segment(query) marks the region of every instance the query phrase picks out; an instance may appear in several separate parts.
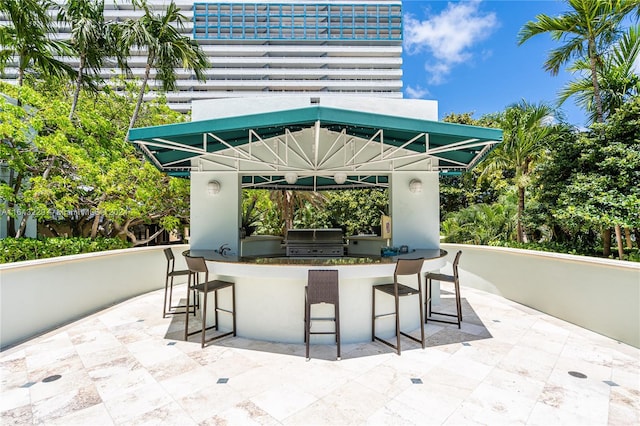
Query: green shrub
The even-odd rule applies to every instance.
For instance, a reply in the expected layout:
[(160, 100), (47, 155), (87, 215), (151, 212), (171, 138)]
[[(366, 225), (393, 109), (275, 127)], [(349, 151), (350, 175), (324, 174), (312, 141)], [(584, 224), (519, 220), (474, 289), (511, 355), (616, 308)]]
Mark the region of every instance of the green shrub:
[(0, 241), (0, 263), (9, 263), (13, 262), (46, 258), (84, 253), (104, 251), (131, 247), (131, 243), (115, 238), (98, 238), (94, 239), (86, 238), (41, 238), (37, 239), (25, 238), (5, 238)]
[[(492, 241), (489, 245), (494, 246), (516, 248), (541, 251), (561, 253), (595, 257), (602, 257), (602, 247), (578, 246), (573, 246), (566, 243), (552, 242), (540, 242), (518, 243), (514, 241)], [(636, 248), (624, 248), (624, 260), (640, 262), (640, 251)], [(617, 250), (615, 250), (609, 258), (617, 258)]]

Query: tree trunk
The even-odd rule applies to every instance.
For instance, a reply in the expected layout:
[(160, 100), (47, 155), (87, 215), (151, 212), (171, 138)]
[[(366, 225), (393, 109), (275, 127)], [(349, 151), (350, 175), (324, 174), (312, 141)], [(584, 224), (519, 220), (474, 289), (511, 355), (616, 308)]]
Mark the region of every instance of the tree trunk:
[(96, 238), (101, 216), (96, 211), (95, 216), (92, 225), (90, 237), (91, 239), (95, 239)]
[(596, 119), (598, 123), (603, 123), (604, 121), (602, 105), (602, 100), (600, 96), (600, 89), (597, 74), (596, 54), (597, 56), (595, 40), (590, 36), (588, 44), (588, 52), (590, 63), (591, 72), (591, 76), (594, 92), (593, 91), (596, 110)]
[(46, 180), (48, 177), (53, 167), (55, 160), (55, 158), (57, 157), (53, 156), (49, 158), (49, 162), (47, 166), (47, 167), (43, 173), (42, 177)]
[(624, 259), (624, 253), (623, 240), (621, 228), (619, 224), (616, 224), (615, 227), (616, 238), (618, 251), (619, 259), (622, 260)]
[(49, 223), (44, 223), (44, 226), (50, 231), (53, 236), (54, 237), (58, 237), (60, 236), (56, 229)]
[[(20, 89), (23, 85), (24, 77), (24, 69), (21, 65), (22, 61), (22, 57), (18, 58), (19, 63), (18, 76), (18, 86)], [(22, 107), (21, 93), (18, 90), (17, 105), (18, 107)]]
[[(148, 61), (145, 69), (145, 73), (141, 88), (138, 96), (136, 105), (132, 116), (130, 122), (128, 130), (133, 128), (137, 120), (140, 109), (143, 99), (149, 77), (151, 66), (150, 61)], [(127, 131), (127, 135), (125, 136), (125, 140), (128, 141), (129, 136)]]
[(517, 223), (517, 242), (522, 243), (524, 239), (524, 231), (522, 223), (522, 218), (524, 210), (525, 204), (525, 187), (518, 187), (518, 200)]
[(20, 238), (24, 236), (25, 235), (27, 222), (30, 215), (25, 212), (23, 212), (23, 216), (20, 223), (19, 227), (15, 235), (15, 238)]
[(608, 257), (611, 255), (611, 230), (610, 228), (606, 228), (603, 232), (603, 256)]
[(138, 240), (136, 239), (134, 234), (129, 231), (127, 231), (127, 235), (132, 239), (132, 243), (135, 247), (136, 246), (142, 245), (154, 240), (157, 237), (164, 231), (161, 227), (160, 229), (153, 234), (149, 236), (149, 237), (142, 240)]
[(80, 61), (77, 80), (76, 81), (76, 86), (74, 92), (73, 99), (71, 107), (71, 110), (69, 114), (69, 120), (72, 120), (77, 104), (82, 84), (83, 72), (85, 60), (84, 54), (80, 56)]
[(631, 230), (627, 227), (628, 228), (624, 228), (625, 234), (626, 243), (626, 247), (629, 249), (633, 249), (631, 235)]
[[(13, 216), (8, 213), (15, 209), (15, 204), (13, 201), (7, 202), (7, 237), (15, 237), (16, 232), (15, 227), (15, 220)], [(8, 184), (10, 187), (14, 188), (14, 192), (15, 194), (14, 177), (14, 171), (11, 169), (9, 169)]]

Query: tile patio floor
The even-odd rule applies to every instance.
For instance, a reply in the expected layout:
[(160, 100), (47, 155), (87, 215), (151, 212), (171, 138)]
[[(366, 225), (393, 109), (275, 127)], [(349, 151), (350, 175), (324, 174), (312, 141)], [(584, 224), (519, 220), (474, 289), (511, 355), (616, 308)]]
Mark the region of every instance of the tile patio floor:
[[(90, 316), (0, 353), (0, 424), (122, 425), (363, 425), (407, 424), (484, 425), (640, 425), (640, 350), (599, 335), (496, 296), (463, 287), (463, 327), (427, 324), (428, 346), (425, 350), (404, 337), (402, 357), (380, 343), (344, 344), (342, 361), (335, 361), (335, 346), (312, 345), (312, 361), (305, 361), (303, 345), (269, 343), (228, 337), (202, 350), (195, 335), (190, 343), (180, 340), (183, 324), (181, 317), (161, 319), (162, 291), (146, 294)], [(572, 377), (569, 372), (583, 373), (587, 378)]]

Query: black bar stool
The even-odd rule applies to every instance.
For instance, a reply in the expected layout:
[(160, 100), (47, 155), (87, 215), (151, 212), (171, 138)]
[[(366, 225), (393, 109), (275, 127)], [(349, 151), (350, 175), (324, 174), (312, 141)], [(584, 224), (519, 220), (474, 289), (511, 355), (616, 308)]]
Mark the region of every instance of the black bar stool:
[[(305, 329), (306, 359), (310, 360), (310, 336), (321, 334), (334, 334), (337, 347), (337, 358), (339, 361), (341, 357), (340, 342), (340, 326), (339, 303), (339, 283), (337, 270), (308, 270), (308, 283), (305, 289)], [(334, 318), (311, 318), (311, 305), (325, 303), (334, 304)], [(311, 331), (311, 325), (312, 321), (333, 321), (335, 326), (334, 331)]]
[[(457, 324), (458, 328), (461, 329), (462, 315), (459, 282), (458, 265), (462, 252), (463, 251), (458, 251), (453, 262), (453, 275), (449, 275), (430, 272), (425, 274), (427, 293), (425, 303), (426, 314), (425, 323), (430, 320), (436, 322), (451, 324)], [(456, 314), (432, 311), (432, 287), (431, 289), (432, 280), (448, 282), (452, 282), (454, 286), (456, 309)], [(435, 319), (431, 316), (432, 314), (451, 317), (455, 317), (456, 321), (452, 321), (443, 319)]]
[[(180, 314), (186, 313), (186, 305), (172, 305), (172, 300), (174, 277), (181, 276), (188, 276), (190, 272), (189, 270), (175, 270), (175, 258), (171, 248), (165, 248), (163, 251), (167, 261), (167, 266), (165, 284), (163, 311), (163, 318), (166, 318), (167, 315)], [(174, 310), (179, 308), (185, 308), (185, 311), (181, 312), (177, 312)], [(196, 300), (196, 308), (198, 305), (195, 290), (194, 292), (194, 300)], [(195, 307), (189, 313), (195, 314)]]
[[(189, 295), (192, 290), (203, 293), (202, 314), (201, 345), (204, 349), (206, 343), (231, 335), (236, 336), (235, 297), (235, 283), (219, 280), (209, 280), (209, 272), (204, 257), (193, 257), (185, 256), (186, 261), (190, 272), (188, 281), (187, 298), (187, 309), (191, 308)], [(231, 331), (205, 339), (205, 331), (213, 329), (218, 330), (218, 312), (231, 313), (233, 325)], [(213, 291), (215, 302), (214, 306), (215, 312), (215, 324), (208, 327), (206, 325), (207, 303), (207, 295)], [(230, 310), (219, 307), (218, 291), (230, 287), (231, 289), (231, 304), (232, 306)], [(199, 333), (197, 331), (188, 333), (188, 316), (187, 314), (185, 321), (185, 341), (188, 341), (188, 336)], [(198, 273), (205, 273), (205, 278), (203, 283), (198, 283)]]
[[(374, 285), (372, 288), (372, 341), (377, 340), (397, 350), (397, 354), (401, 355), (400, 336), (403, 335), (421, 344), (423, 349), (425, 348), (425, 339), (423, 323), (424, 317), (422, 302), (421, 277), (421, 271), (424, 261), (423, 257), (418, 259), (398, 259), (394, 273), (394, 282), (385, 284)], [(400, 330), (399, 309), (399, 298), (418, 294), (418, 300), (420, 316), (421, 339), (418, 339)], [(387, 316), (395, 316), (395, 323), (396, 345), (393, 344), (375, 335), (375, 321), (379, 318)], [(376, 308), (375, 304), (376, 296), (376, 290), (395, 297), (395, 308), (394, 312), (384, 314), (376, 315)], [(402, 284), (398, 283), (398, 276), (403, 276), (406, 275), (416, 275), (418, 283), (417, 294), (415, 288)]]

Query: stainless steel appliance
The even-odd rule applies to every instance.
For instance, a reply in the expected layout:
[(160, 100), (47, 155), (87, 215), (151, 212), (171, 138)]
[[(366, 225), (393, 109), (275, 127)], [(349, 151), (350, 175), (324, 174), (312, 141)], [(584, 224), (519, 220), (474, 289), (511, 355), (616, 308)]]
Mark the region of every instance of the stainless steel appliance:
[(290, 257), (340, 257), (344, 255), (345, 248), (342, 229), (291, 229), (287, 231), (286, 239), (284, 243), (286, 248), (286, 255)]

